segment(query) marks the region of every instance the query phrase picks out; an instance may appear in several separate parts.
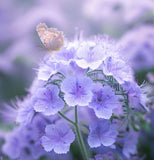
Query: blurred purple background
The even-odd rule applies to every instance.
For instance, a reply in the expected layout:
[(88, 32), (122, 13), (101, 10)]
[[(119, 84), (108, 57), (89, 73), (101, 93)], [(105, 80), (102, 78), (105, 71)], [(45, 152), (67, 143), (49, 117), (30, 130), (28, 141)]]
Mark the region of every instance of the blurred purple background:
[[(42, 56), (46, 53), (46, 49), (42, 44), (36, 31), (36, 25), (44, 21), (49, 27), (53, 27), (64, 32), (65, 37), (69, 40), (73, 40), (75, 33), (75, 29), (77, 26), (79, 31), (83, 31), (85, 37), (90, 37), (94, 35), (106, 34), (118, 41), (126, 41), (122, 44), (133, 44), (135, 49), (138, 46), (143, 47), (142, 43), (139, 41), (140, 37), (150, 45), (153, 45), (145, 35), (147, 31), (147, 34), (154, 34), (153, 23), (154, 25), (154, 1), (152, 0), (102, 0), (80, 0), (76, 1), (68, 0), (44, 0), (46, 1), (38, 0), (4, 0), (0, 2), (0, 101), (8, 100), (8, 101), (16, 96), (21, 96), (26, 94), (25, 89), (29, 87), (35, 75), (35, 69), (40, 61)], [(132, 54), (135, 55), (135, 50), (131, 51), (128, 45), (124, 50), (124, 51), (128, 57), (132, 62)], [(151, 66), (153, 62), (151, 58), (153, 55), (153, 46), (148, 57), (147, 50), (142, 56), (146, 56), (147, 61), (146, 64), (148, 64), (148, 58)], [(151, 26), (146, 28), (137, 35), (133, 34), (136, 31), (129, 31), (134, 29), (139, 30), (137, 28), (145, 25)], [(127, 36), (128, 41), (123, 35)], [(135, 41), (133, 35), (135, 35)], [(129, 48), (129, 54), (127, 48)], [(136, 66), (139, 68), (140, 69), (140, 66)], [(136, 49), (136, 51), (140, 49)]]

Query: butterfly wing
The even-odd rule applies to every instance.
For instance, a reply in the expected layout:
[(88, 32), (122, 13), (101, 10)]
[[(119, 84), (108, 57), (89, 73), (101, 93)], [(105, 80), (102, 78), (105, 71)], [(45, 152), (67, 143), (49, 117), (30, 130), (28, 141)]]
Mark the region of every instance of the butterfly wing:
[(55, 28), (48, 28), (45, 23), (42, 23), (37, 26), (37, 31), (40, 38), (42, 42), (47, 49), (51, 51), (57, 51), (61, 49), (61, 48), (64, 44), (64, 42), (63, 33), (59, 31)]

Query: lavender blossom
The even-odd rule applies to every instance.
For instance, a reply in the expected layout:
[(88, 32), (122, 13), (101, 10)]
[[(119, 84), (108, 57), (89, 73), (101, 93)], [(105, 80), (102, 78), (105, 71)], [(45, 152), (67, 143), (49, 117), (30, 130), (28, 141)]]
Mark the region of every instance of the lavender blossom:
[(44, 63), (41, 64), (38, 71), (38, 79), (40, 80), (47, 81), (50, 77), (51, 75), (56, 73), (57, 71), (56, 64), (53, 60), (52, 57), (46, 56), (44, 59)]
[(62, 84), (61, 89), (64, 93), (65, 94), (64, 97), (65, 100), (68, 105), (73, 106), (77, 105), (82, 106), (87, 106), (90, 101), (91, 101), (92, 97), (92, 86), (93, 84), (91, 79), (87, 77), (83, 77), (85, 76), (81, 77), (69, 77), (64, 80)]
[(137, 152), (137, 148), (138, 136), (138, 132), (136, 132), (132, 130), (130, 132), (126, 134), (124, 142), (123, 150), (123, 154), (128, 158), (130, 158), (132, 154), (136, 154)]
[(63, 64), (67, 64), (67, 65), (74, 59), (76, 51), (74, 47), (69, 46), (69, 44), (63, 47), (62, 48), (62, 49), (55, 54), (54, 58), (57, 63), (61, 62)]
[(18, 109), (18, 113), (17, 116), (16, 121), (20, 123), (26, 124), (30, 123), (35, 112), (33, 108), (33, 105), (31, 101), (30, 97), (28, 97), (21, 103), (20, 101), (18, 105), (21, 107)]
[(103, 55), (103, 49), (101, 45), (97, 44), (96, 43), (91, 41), (91, 42), (89, 41), (87, 42), (85, 42), (81, 43), (81, 44), (76, 53), (77, 54), (77, 58), (76, 62), (80, 67), (85, 68), (97, 69), (102, 63), (103, 57), (104, 55), (105, 57), (105, 54)]
[(67, 124), (63, 123), (58, 123), (60, 124), (52, 125), (54, 124), (50, 125), (47, 125), (45, 131), (46, 135), (42, 137), (42, 144), (44, 148), (47, 152), (54, 150), (54, 152), (59, 153), (57, 154), (67, 153), (69, 151), (70, 145), (74, 140), (75, 139), (75, 135), (74, 134)]
[(81, 68), (77, 65), (75, 61), (72, 60), (68, 63), (70, 64), (65, 64), (69, 62), (64, 63), (60, 61), (62, 63), (58, 63), (57, 66), (59, 72), (61, 73), (66, 77), (76, 77), (77, 74), (79, 77), (84, 75), (86, 71), (85, 69)]
[(94, 148), (92, 147), (98, 147), (102, 145), (106, 146), (110, 146), (116, 141), (116, 137), (118, 134), (117, 130), (116, 132), (116, 127), (110, 123), (110, 121), (103, 119), (101, 120), (100, 120), (90, 125), (90, 133), (88, 137), (88, 142), (90, 146), (90, 147)]
[(109, 86), (105, 86), (103, 87), (102, 85), (98, 84), (96, 84), (94, 89), (93, 92), (93, 96), (92, 100), (89, 104), (89, 107), (93, 109), (94, 110), (97, 117), (99, 118), (110, 119), (111, 115), (112, 117), (113, 109), (120, 107), (120, 102), (119, 104), (118, 99), (116, 95), (115, 96), (115, 91), (110, 87)]
[(22, 160), (33, 159), (38, 159), (41, 155), (45, 155), (46, 154), (40, 145), (40, 143), (37, 138), (37, 134), (38, 134), (34, 129), (33, 131), (33, 127), (29, 125), (29, 126), (25, 128), (26, 127), (18, 127), (11, 132), (7, 135), (6, 136), (6, 141), (3, 147), (3, 152), (11, 158), (9, 159), (14, 159), (21, 158)]
[(41, 112), (45, 115), (53, 115), (55, 114), (63, 108), (65, 104), (61, 98), (59, 96), (59, 90), (57, 86), (51, 85), (46, 86), (48, 87), (40, 88), (38, 89), (36, 94), (33, 98), (34, 104), (34, 110), (37, 112)]
[(7, 154), (11, 159), (15, 159), (19, 157), (20, 155), (20, 149), (21, 145), (20, 147), (21, 143), (20, 145), (18, 134), (19, 128), (16, 128), (15, 130), (10, 133), (11, 134), (6, 135), (5, 140), (6, 140), (5, 144), (4, 144), (2, 149), (3, 151), (3, 153)]
[(141, 109), (142, 107), (140, 106), (143, 106), (145, 110), (149, 111), (147, 110), (149, 110), (146, 106), (147, 97), (146, 96), (148, 95), (144, 94), (143, 93), (141, 89), (136, 83), (132, 82), (125, 82), (123, 85), (123, 87), (126, 93), (128, 93), (129, 103), (130, 107), (135, 108), (141, 110), (143, 109)]
[(126, 81), (133, 81), (133, 76), (132, 71), (129, 65), (123, 60), (117, 57), (116, 58), (114, 57), (110, 57), (106, 58), (102, 66), (102, 67), (104, 74), (108, 75), (112, 75), (120, 84), (124, 83)]
[(111, 160), (115, 160), (115, 156), (114, 156), (113, 152), (108, 152), (105, 154), (97, 154), (94, 159), (89, 159), (92, 160), (105, 160), (103, 159), (107, 160), (105, 159), (109, 160), (107, 159)]

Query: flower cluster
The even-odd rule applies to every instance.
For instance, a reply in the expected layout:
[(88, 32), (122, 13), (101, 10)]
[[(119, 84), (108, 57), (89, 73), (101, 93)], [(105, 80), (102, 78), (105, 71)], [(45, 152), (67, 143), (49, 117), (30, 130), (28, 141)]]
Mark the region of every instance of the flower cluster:
[[(31, 159), (38, 159), (43, 156), (55, 158), (56, 156), (60, 159), (62, 155), (64, 159), (73, 159), (74, 155), (72, 151), (75, 143), (75, 139), (78, 139), (79, 144), (83, 154), (84, 159), (88, 160), (90, 158), (86, 149), (91, 147), (91, 158), (99, 159), (99, 157), (112, 157), (112, 159), (117, 156), (121, 159), (127, 159), (134, 155), (137, 151), (136, 147), (137, 141), (138, 129), (137, 125), (141, 112), (145, 112), (147, 109), (141, 100), (142, 93), (139, 86), (135, 82), (133, 78), (133, 73), (127, 62), (121, 57), (119, 49), (115, 43), (106, 37), (98, 37), (97, 39), (87, 40), (80, 40), (72, 42), (67, 42), (60, 51), (58, 51), (53, 54), (47, 54), (39, 67), (37, 77), (29, 90), (29, 94), (24, 101), (19, 103), (19, 108), (16, 121), (19, 123), (19, 126), (6, 136), (6, 141), (3, 147), (3, 152), (12, 159), (20, 158), (23, 160), (28, 158)], [(132, 135), (136, 135), (132, 139)]]

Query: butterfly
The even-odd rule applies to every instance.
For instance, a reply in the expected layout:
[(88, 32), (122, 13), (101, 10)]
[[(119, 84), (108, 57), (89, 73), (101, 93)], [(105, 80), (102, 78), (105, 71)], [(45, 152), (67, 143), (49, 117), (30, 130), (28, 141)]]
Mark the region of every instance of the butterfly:
[(59, 31), (55, 28), (48, 28), (46, 24), (44, 23), (39, 23), (41, 24), (37, 25), (36, 29), (41, 40), (41, 41), (44, 45), (50, 52), (55, 51), (57, 51), (61, 49), (61, 48), (64, 44), (64, 39), (63, 32)]

